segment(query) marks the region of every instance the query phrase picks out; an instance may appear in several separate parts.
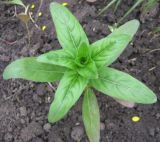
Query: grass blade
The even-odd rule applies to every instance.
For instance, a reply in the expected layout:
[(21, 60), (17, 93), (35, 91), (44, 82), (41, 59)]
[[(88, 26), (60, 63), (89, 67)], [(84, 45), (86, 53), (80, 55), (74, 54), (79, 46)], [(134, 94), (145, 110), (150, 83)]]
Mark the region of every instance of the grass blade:
[(102, 14), (103, 13), (114, 4), (117, 0), (112, 0), (110, 3), (99, 12), (98, 16)]
[(118, 22), (119, 25), (124, 19), (125, 18), (138, 6), (145, 0), (138, 0), (125, 14)]

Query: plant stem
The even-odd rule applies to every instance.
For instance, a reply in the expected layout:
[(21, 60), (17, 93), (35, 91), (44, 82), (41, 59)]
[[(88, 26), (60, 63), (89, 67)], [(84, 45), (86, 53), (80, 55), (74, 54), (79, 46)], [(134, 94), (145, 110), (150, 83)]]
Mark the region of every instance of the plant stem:
[(121, 24), (121, 23), (124, 19), (125, 18), (138, 6), (145, 0), (138, 0), (125, 14), (117, 23), (118, 25)]
[(114, 9), (114, 12), (116, 12), (118, 8), (122, 1), (123, 0), (118, 0)]
[(99, 12), (98, 16), (105, 12), (108, 8), (114, 4), (117, 0), (112, 0), (110, 3)]
[(40, 0), (40, 4), (36, 14), (35, 21), (36, 23), (38, 20), (38, 14), (40, 11), (43, 4), (43, 0)]
[(30, 34), (29, 30), (28, 23), (25, 23), (27, 31), (28, 37), (28, 43), (30, 47)]

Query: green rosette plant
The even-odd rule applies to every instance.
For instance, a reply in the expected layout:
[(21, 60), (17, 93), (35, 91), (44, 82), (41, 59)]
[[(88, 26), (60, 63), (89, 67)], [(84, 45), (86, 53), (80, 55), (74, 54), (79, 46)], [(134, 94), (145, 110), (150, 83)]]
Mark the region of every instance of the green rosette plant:
[(157, 99), (155, 94), (146, 86), (142, 83), (128, 74), (109, 67), (120, 55), (132, 39), (136, 32), (139, 26), (139, 22), (136, 20), (131, 20), (113, 31), (110, 35), (90, 45), (86, 35), (82, 27), (74, 16), (70, 12), (67, 8), (55, 2), (50, 4), (50, 10), (55, 26), (58, 39), (63, 49), (48, 52), (37, 57), (28, 57), (17, 60), (8, 65), (4, 71), (3, 76), (4, 79), (18, 78), (35, 81), (36, 82), (49, 82), (53, 83), (55, 81), (60, 80), (59, 86), (55, 93), (54, 99), (51, 104), (48, 116), (48, 121), (51, 123), (55, 123), (63, 118), (77, 101), (83, 93), (84, 95), (82, 110), (83, 119), (86, 132), (90, 141), (91, 142), (99, 142), (100, 138), (100, 117), (97, 99), (94, 93), (93, 88), (103, 93), (104, 94), (114, 98), (122, 104), (133, 103), (150, 104), (155, 103)]

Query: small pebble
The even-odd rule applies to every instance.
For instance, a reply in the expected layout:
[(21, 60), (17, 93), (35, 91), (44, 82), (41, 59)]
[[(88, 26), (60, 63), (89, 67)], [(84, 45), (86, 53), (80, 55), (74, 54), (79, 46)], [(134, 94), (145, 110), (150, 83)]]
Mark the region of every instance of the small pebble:
[(41, 105), (42, 101), (42, 98), (36, 94), (33, 95), (33, 99), (36, 103), (40, 103)]
[(39, 85), (38, 85), (36, 89), (37, 95), (42, 96), (44, 96), (46, 91), (45, 86), (46, 85), (41, 84)]
[(80, 141), (84, 134), (84, 132), (83, 127), (79, 126), (75, 127), (74, 127), (71, 132), (71, 136), (73, 140), (78, 141)]
[(75, 125), (77, 126), (81, 124), (79, 123), (78, 121)]
[(51, 124), (47, 123), (43, 126), (43, 129), (47, 132), (49, 132), (51, 128)]
[(157, 113), (156, 115), (156, 119), (160, 119), (160, 113)]
[(100, 130), (103, 130), (101, 131), (105, 130), (105, 124), (101, 122), (100, 125)]
[(20, 120), (21, 124), (24, 124), (26, 122), (24, 121), (26, 120), (22, 119)]
[(149, 131), (149, 135), (153, 137), (154, 137), (155, 133), (155, 129), (154, 128), (150, 128)]
[(22, 116), (26, 116), (27, 114), (27, 112), (26, 107), (20, 107), (20, 115)]

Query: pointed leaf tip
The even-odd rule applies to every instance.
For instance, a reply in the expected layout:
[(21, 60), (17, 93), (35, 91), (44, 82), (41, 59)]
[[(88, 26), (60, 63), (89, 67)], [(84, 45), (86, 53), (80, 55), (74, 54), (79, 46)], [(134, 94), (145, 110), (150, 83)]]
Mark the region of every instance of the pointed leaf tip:
[(112, 68), (105, 67), (100, 69), (99, 72), (99, 79), (91, 81), (91, 85), (101, 92), (110, 96), (117, 99), (130, 102), (145, 104), (152, 104), (156, 102), (157, 101), (157, 97), (152, 90), (151, 90), (145, 85), (141, 82), (134, 78), (128, 74), (117, 70)]
[(37, 82), (52, 82), (58, 80), (60, 80), (64, 73), (66, 69), (66, 68), (58, 66), (46, 64), (38, 62), (37, 63), (37, 58), (33, 57), (26, 57), (22, 59), (19, 59), (13, 62), (6, 67), (3, 73), (3, 77), (5, 80), (13, 78), (18, 78), (22, 79), (31, 80)]
[(57, 122), (58, 121), (64, 117), (68, 112), (71, 108), (77, 101), (81, 95), (88, 82), (89, 81), (75, 73), (77, 72), (71, 71), (66, 71), (62, 79), (61, 80), (57, 90), (56, 91), (54, 99), (50, 107), (48, 117), (48, 121), (51, 123)]
[(84, 96), (82, 107), (82, 112), (83, 120), (86, 132), (90, 141), (91, 142), (99, 142), (100, 136), (100, 115), (99, 108), (96, 96), (92, 90), (88, 88), (87, 88), (85, 93)]
[(57, 37), (63, 49), (64, 48), (69, 47), (77, 49), (83, 41), (85, 43), (88, 45), (89, 45), (89, 42), (87, 37), (82, 27), (76, 17), (64, 6), (58, 3), (54, 2), (50, 4), (50, 10), (53, 21), (56, 29)]
[(108, 66), (116, 60), (127, 46), (132, 39), (133, 37), (136, 33), (139, 27), (139, 21), (137, 20), (132, 20), (130, 21), (129, 21), (115, 29), (111, 34), (106, 37), (102, 39), (97, 41), (91, 45), (92, 51), (91, 55), (96, 64), (97, 67), (101, 67), (105, 65)]

